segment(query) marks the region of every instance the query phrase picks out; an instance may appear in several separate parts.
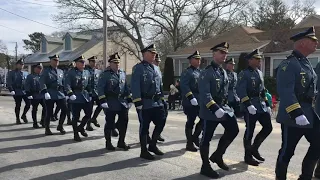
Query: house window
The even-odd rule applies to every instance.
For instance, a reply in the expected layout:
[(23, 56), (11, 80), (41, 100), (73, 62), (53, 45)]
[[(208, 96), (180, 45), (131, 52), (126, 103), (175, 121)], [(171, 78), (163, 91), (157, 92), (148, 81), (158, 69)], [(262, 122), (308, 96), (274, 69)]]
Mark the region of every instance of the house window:
[(47, 43), (45, 39), (42, 39), (41, 46), (41, 53), (47, 53)]
[(180, 74), (187, 68), (189, 67), (189, 63), (187, 62), (182, 62), (181, 65), (181, 73)]
[(65, 38), (65, 50), (67, 51), (71, 51), (72, 49), (72, 41), (71, 43), (72, 40), (70, 35), (68, 33)]

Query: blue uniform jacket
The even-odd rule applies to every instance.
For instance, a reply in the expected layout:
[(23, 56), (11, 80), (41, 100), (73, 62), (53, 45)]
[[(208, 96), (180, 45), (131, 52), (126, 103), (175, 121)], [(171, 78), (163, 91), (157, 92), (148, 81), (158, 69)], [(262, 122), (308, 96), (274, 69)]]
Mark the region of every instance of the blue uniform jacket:
[(86, 70), (88, 70), (90, 75), (91, 86), (92, 92), (92, 97), (98, 97), (97, 87), (99, 79), (99, 74), (97, 70), (94, 68), (89, 67), (91, 66), (86, 66)]
[(26, 79), (25, 84), (25, 91), (27, 96), (32, 96), (34, 100), (35, 99), (43, 99), (45, 95), (41, 94), (40, 79), (40, 74), (29, 74)]
[(107, 102), (109, 107), (108, 109), (112, 111), (119, 111), (123, 109), (123, 107), (125, 108), (129, 108), (128, 105), (129, 102), (132, 102), (131, 97), (131, 95), (127, 84), (125, 71), (121, 70), (117, 71), (119, 72), (114, 72), (109, 66), (100, 76), (99, 78), (97, 92), (98, 90), (99, 100), (103, 103)]
[(218, 121), (223, 121), (224, 117), (218, 119), (214, 113), (220, 108), (221, 108), (229, 112), (234, 112), (227, 104), (227, 100), (228, 84), (229, 84), (227, 75), (225, 70), (220, 66), (213, 61), (212, 61), (210, 65), (208, 66), (201, 72), (199, 80), (199, 88), (200, 106), (200, 110), (199, 114), (200, 118), (205, 120)]
[(162, 100), (163, 100), (162, 84), (162, 80), (153, 64), (151, 64), (146, 61), (142, 61), (142, 62), (137, 64), (133, 67), (133, 71), (131, 81), (131, 87), (132, 95), (133, 103), (134, 101), (136, 107), (139, 106), (143, 105), (143, 109), (149, 109), (155, 107), (159, 107), (163, 106)]
[(26, 77), (24, 76), (23, 72), (17, 69), (8, 72), (7, 83), (8, 90), (11, 92), (11, 91), (15, 91), (15, 95), (17, 96), (21, 96), (25, 95), (24, 89), (24, 85)]
[(238, 96), (236, 92), (237, 78), (237, 73), (226, 70), (229, 81), (228, 96), (228, 103), (232, 103), (236, 102), (236, 99)]
[(245, 111), (247, 111), (247, 107), (251, 105), (252, 105), (257, 109), (257, 113), (262, 113), (267, 112), (267, 107), (269, 107), (268, 99), (267, 98), (265, 94), (264, 81), (262, 72), (258, 69), (254, 69), (249, 66), (248, 68), (240, 72), (238, 76), (238, 80), (237, 84), (236, 89), (237, 94), (241, 100), (241, 105), (245, 107)]
[[(280, 64), (278, 68), (277, 79), (277, 91), (279, 95), (280, 100), (278, 114), (276, 120), (280, 123), (289, 126), (304, 128), (312, 128), (315, 121), (319, 121), (319, 118), (314, 109), (312, 105), (313, 100), (317, 92), (316, 88), (317, 76), (313, 69), (312, 65), (307, 58), (303, 56), (300, 52), (294, 50), (290, 56)], [(305, 126), (300, 126), (295, 123), (295, 118), (303, 114), (306, 116), (310, 124)]]
[(72, 68), (74, 69), (69, 70), (65, 79), (65, 89), (68, 95), (69, 96), (74, 95), (76, 96), (76, 100), (70, 100), (69, 103), (83, 103), (90, 102), (90, 97), (92, 93), (91, 88), (90, 76), (89, 71), (85, 70), (81, 71), (77, 68)]
[(182, 72), (180, 79), (180, 85), (182, 97), (182, 105), (186, 107), (191, 106), (192, 106), (191, 102), (189, 101), (194, 98), (197, 98), (195, 99), (199, 100), (199, 94), (198, 83), (201, 71), (199, 69), (192, 66), (189, 66), (187, 69)]
[(54, 68), (50, 66), (51, 67), (44, 68), (40, 76), (40, 85), (42, 93), (44, 93), (48, 92), (50, 95), (52, 100), (64, 99), (65, 98), (63, 84), (64, 74), (62, 70), (57, 68)]

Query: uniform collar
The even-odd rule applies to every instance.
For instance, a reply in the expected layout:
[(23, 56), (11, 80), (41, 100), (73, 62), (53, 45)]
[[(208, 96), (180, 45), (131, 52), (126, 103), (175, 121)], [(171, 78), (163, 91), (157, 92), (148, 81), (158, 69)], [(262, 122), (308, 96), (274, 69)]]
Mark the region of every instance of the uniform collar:
[(188, 67), (194, 70), (200, 69), (195, 67), (191, 65)]
[(293, 50), (292, 54), (299, 59), (300, 59), (307, 58), (297, 50)]
[(211, 66), (215, 68), (221, 68), (221, 65), (220, 65), (215, 62), (213, 61), (215, 60), (211, 61)]
[(248, 66), (248, 70), (253, 71), (257, 70), (253, 68), (254, 67)]

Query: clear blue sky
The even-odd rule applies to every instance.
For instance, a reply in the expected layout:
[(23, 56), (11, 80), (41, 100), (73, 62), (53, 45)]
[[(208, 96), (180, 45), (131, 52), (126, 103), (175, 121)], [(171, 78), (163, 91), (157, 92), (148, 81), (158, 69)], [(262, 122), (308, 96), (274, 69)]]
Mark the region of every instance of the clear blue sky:
[[(55, 31), (59, 31), (59, 27), (56, 23), (52, 21), (52, 15), (56, 13), (57, 9), (53, 0), (0, 0), (0, 7), (6, 10), (28, 18), (54, 27), (50, 27), (35, 23), (19, 17), (4, 11), (0, 9), (0, 39), (7, 45), (9, 54), (14, 54), (15, 44), (13, 43), (18, 42), (18, 54), (23, 53), (27, 53), (23, 48), (23, 44), (22, 39), (28, 39), (27, 35), (37, 31), (46, 34), (50, 34)], [(316, 0), (316, 4), (317, 12), (320, 13), (320, 0)], [(285, 0), (289, 4), (294, 0)], [(9, 27), (9, 28), (2, 27), (4, 26)]]

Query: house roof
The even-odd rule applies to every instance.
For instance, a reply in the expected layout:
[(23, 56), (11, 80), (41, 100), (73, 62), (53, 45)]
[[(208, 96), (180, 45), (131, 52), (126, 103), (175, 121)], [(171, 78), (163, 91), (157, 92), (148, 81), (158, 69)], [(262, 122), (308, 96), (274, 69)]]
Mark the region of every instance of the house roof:
[(102, 42), (102, 41), (103, 40), (94, 38), (89, 41), (85, 43), (79, 47), (72, 51), (64, 51), (64, 46), (62, 45), (58, 47), (49, 53), (48, 54), (44, 54), (39, 52), (37, 52), (25, 58), (25, 62), (26, 64), (37, 63), (42, 62), (40, 63), (48, 62), (50, 61), (48, 57), (53, 55), (58, 54), (60, 58), (59, 58), (61, 62), (67, 61), (71, 61), (85, 53), (87, 51), (94, 47), (98, 44)]
[(229, 51), (231, 52), (236, 51), (251, 51), (254, 49), (258, 48), (267, 44), (271, 41), (267, 39), (260, 40), (253, 35), (252, 34), (265, 32), (254, 28), (241, 26), (239, 26), (221, 34), (208, 39), (201, 42), (192, 47), (190, 47), (184, 48), (172, 53), (171, 55), (184, 55), (189, 54), (194, 52), (192, 51), (199, 50), (201, 54), (202, 53), (209, 53), (211, 52), (210, 48), (214, 47), (213, 46), (222, 42), (228, 42), (230, 45)]
[[(275, 53), (288, 51), (292, 50), (294, 41), (289, 40), (291, 36), (305, 30), (306, 28), (289, 29), (285, 29), (272, 31), (262, 31), (254, 28), (239, 26), (234, 28), (227, 32), (221, 34), (197, 44), (194, 46), (181, 49), (169, 55), (172, 56), (184, 56), (192, 53), (196, 50), (200, 51), (201, 54), (207, 53), (211, 53), (210, 48), (217, 44), (225, 41), (230, 44), (229, 51), (230, 53), (235, 52), (249, 52), (255, 49), (261, 49), (265, 53)], [(315, 28), (317, 38), (320, 39), (320, 26)]]
[(44, 38), (48, 41), (46, 42), (58, 43), (62, 44), (63, 42), (61, 38), (54, 37), (48, 36), (44, 36)]
[(92, 36), (91, 34), (83, 34), (79, 32), (79, 33), (68, 32), (63, 36), (62, 40), (64, 40), (66, 35), (69, 34), (72, 38), (73, 39), (88, 40), (89, 40), (93, 37)]
[(311, 15), (307, 17), (306, 17), (302, 20), (296, 25), (292, 28), (295, 29), (300, 28), (304, 28), (312, 26), (320, 26), (320, 15), (312, 14), (314, 15)]

